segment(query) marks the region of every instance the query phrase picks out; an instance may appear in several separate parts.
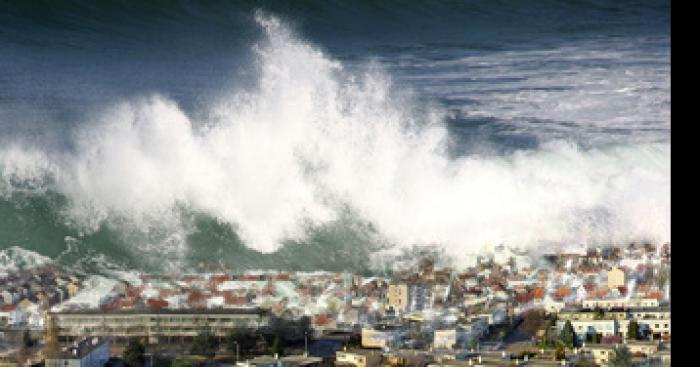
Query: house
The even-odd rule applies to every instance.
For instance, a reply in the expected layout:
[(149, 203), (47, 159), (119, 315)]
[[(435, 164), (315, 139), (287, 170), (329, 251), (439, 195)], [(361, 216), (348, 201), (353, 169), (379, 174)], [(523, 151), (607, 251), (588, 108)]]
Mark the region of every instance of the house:
[(433, 347), (435, 349), (452, 349), (457, 343), (457, 330), (453, 329), (447, 329), (443, 330), (434, 330)]
[(557, 323), (557, 329), (561, 331), (567, 321), (571, 322), (571, 323), (579, 341), (584, 341), (587, 335), (600, 334), (603, 336), (613, 336), (618, 335), (619, 329), (619, 325), (616, 320), (559, 320)]
[(281, 357), (276, 355), (272, 356), (260, 356), (249, 360), (238, 362), (234, 365), (237, 367), (320, 367), (322, 362), (322, 358), (303, 355), (296, 355)]
[(368, 367), (378, 367), (381, 365), (382, 355), (380, 351), (374, 350), (368, 350), (359, 349), (350, 351), (344, 350), (336, 352), (336, 359), (335, 366)]
[(652, 334), (656, 338), (669, 337), (671, 334), (671, 312), (669, 307), (643, 307), (641, 308), (637, 308), (630, 310), (631, 317), (638, 322), (640, 326), (647, 328)]
[(629, 340), (625, 343), (627, 347), (632, 354), (641, 354), (645, 356), (650, 356), (654, 354), (658, 351), (659, 347), (659, 343), (654, 341)]
[(619, 287), (625, 287), (625, 273), (621, 268), (615, 267), (608, 271), (608, 289), (616, 289)]
[(583, 352), (587, 352), (591, 354), (596, 364), (601, 365), (606, 365), (614, 355), (615, 351), (615, 345), (611, 344), (586, 344), (581, 349)]
[(398, 343), (400, 337), (399, 334), (399, 329), (386, 327), (381, 329), (377, 328), (363, 328), (361, 334), (361, 344), (363, 348), (381, 348), (381, 349), (389, 347)]
[(594, 298), (585, 300), (581, 303), (583, 307), (593, 309), (597, 307), (604, 309), (620, 308), (627, 309), (649, 307), (659, 307), (659, 301), (655, 298), (614, 298), (606, 299)]
[(106, 338), (98, 337), (92, 337), (84, 339), (69, 347), (62, 350), (59, 355), (54, 356), (45, 360), (45, 367), (103, 367), (110, 357), (109, 342)]
[(408, 308), (409, 304), (409, 290), (408, 285), (404, 284), (389, 284), (387, 292), (387, 306), (392, 308), (396, 311), (404, 311)]
[(26, 314), (15, 304), (11, 304), (0, 307), (0, 325), (10, 326), (15, 325), (20, 325), (26, 323)]

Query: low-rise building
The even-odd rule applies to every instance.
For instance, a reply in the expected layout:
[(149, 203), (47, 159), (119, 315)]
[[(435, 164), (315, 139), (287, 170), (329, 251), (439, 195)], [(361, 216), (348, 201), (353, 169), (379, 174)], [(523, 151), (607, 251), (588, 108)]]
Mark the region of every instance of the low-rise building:
[(621, 268), (614, 267), (607, 273), (607, 284), (609, 289), (615, 289), (625, 286), (625, 273)]
[(657, 352), (659, 348), (659, 343), (654, 341), (629, 340), (625, 343), (629, 351), (633, 354), (642, 354), (646, 356), (650, 356)]
[(409, 304), (409, 287), (405, 284), (389, 284), (387, 291), (387, 306), (392, 308), (396, 311), (404, 311), (408, 308)]
[(242, 309), (191, 310), (172, 310), (168, 309), (146, 310), (117, 310), (105, 312), (100, 310), (86, 310), (54, 312), (49, 315), (54, 319), (59, 340), (63, 342), (76, 340), (84, 336), (103, 336), (116, 343), (124, 343), (133, 336), (146, 338), (147, 342), (151, 344), (168, 343), (176, 343), (190, 340), (200, 332), (207, 331), (217, 336), (224, 337), (233, 330), (256, 329), (263, 328), (269, 325), (270, 316), (268, 310), (257, 308), (244, 308)]
[(458, 338), (458, 334), (456, 329), (447, 329), (443, 330), (434, 330), (433, 347), (435, 349), (452, 349), (457, 343)]
[(604, 309), (608, 309), (619, 308), (626, 309), (648, 307), (658, 307), (660, 302), (655, 298), (612, 298), (610, 299), (588, 299), (582, 301), (582, 306), (585, 308), (593, 309), (597, 307)]
[(599, 334), (602, 336), (613, 336), (618, 335), (619, 327), (617, 320), (559, 320), (557, 323), (557, 329), (561, 331), (567, 321), (571, 323), (579, 341), (585, 341), (587, 335)]
[(358, 349), (349, 351), (345, 350), (339, 351), (336, 352), (336, 357), (335, 366), (341, 366), (366, 367), (377, 367), (381, 365), (382, 355), (378, 350), (368, 350)]
[(65, 348), (57, 355), (45, 360), (45, 367), (103, 367), (110, 357), (109, 350), (110, 346), (109, 342), (106, 338), (94, 337), (90, 337), (82, 340), (69, 347)]
[(313, 357), (305, 355), (295, 355), (282, 357), (276, 356), (260, 356), (249, 360), (237, 362), (234, 366), (239, 367), (320, 367), (322, 363), (322, 358), (318, 357)]
[(585, 344), (581, 350), (587, 352), (591, 354), (596, 364), (601, 365), (606, 365), (614, 355), (615, 351), (615, 345), (611, 344)]
[(363, 348), (379, 348), (384, 349), (398, 344), (400, 337), (399, 331), (395, 328), (384, 328), (380, 329), (374, 328), (363, 328), (361, 334), (361, 344)]

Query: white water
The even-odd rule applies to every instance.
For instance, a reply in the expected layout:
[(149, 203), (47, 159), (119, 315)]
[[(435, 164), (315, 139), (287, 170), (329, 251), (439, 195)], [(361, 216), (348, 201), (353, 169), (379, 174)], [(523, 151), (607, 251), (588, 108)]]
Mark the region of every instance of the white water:
[(1, 192), (6, 195), (18, 189), (43, 192), (47, 187), (62, 193), (71, 201), (64, 215), (69, 222), (89, 233), (105, 223), (147, 233), (156, 228), (168, 234), (166, 241), (151, 244), (153, 253), (165, 251), (184, 254), (186, 234), (192, 229), (179, 216), (182, 207), (209, 214), (234, 227), (248, 246), (264, 252), (275, 251), (283, 238), (304, 238), (308, 226), (328, 224), (347, 206), (362, 218), (371, 221), (382, 236), (402, 247), (417, 243), (440, 243), (450, 254), (458, 257), (477, 250), (486, 242), (533, 245), (544, 242), (568, 243), (611, 242), (642, 239), (670, 241), (670, 150), (668, 144), (632, 144), (585, 150), (567, 141), (549, 141), (536, 151), (519, 151), (505, 156), (485, 155), (450, 159), (446, 153), (449, 136), (441, 121), (442, 111), (417, 113), (414, 99), (393, 89), (390, 78), (378, 66), (369, 64), (365, 73), (352, 73), (314, 47), (298, 39), (274, 18), (259, 18), (268, 36), (257, 47), (259, 82), (256, 89), (234, 91), (212, 104), (206, 121), (195, 121), (170, 100), (160, 95), (124, 102), (101, 114), (75, 137), (76, 152), (56, 154), (25, 146), (0, 147)]

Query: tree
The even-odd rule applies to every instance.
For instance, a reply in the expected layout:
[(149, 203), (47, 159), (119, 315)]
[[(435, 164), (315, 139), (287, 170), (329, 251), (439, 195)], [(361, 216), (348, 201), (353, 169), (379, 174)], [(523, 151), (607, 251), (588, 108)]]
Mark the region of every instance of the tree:
[(596, 306), (593, 311), (595, 316), (594, 315), (595, 319), (599, 320), (604, 318), (605, 314), (604, 310), (598, 306)]
[(56, 358), (60, 351), (60, 346), (58, 340), (58, 334), (57, 329), (54, 318), (49, 314), (46, 321), (46, 330), (44, 352), (44, 356), (47, 358)]
[(122, 355), (125, 365), (128, 367), (142, 367), (145, 362), (145, 347), (139, 338), (135, 337), (130, 337)]
[(253, 349), (256, 347), (259, 337), (260, 336), (253, 332), (246, 333), (233, 331), (227, 335), (225, 342), (226, 347), (228, 351), (232, 353), (236, 353), (238, 347), (238, 352), (242, 355), (250, 355)]
[(609, 363), (609, 367), (632, 367), (632, 356), (629, 350), (626, 346), (622, 345), (614, 349), (613, 357), (611, 358)]
[(546, 318), (546, 312), (542, 309), (530, 309), (523, 314), (522, 330), (531, 335), (536, 335), (539, 330), (546, 326), (548, 320)]
[(576, 334), (570, 321), (571, 320), (567, 320), (560, 334), (560, 340), (565, 346), (570, 348), (576, 346)]
[(669, 279), (670, 275), (668, 269), (664, 268), (660, 268), (657, 273), (656, 279), (656, 283), (659, 288), (663, 289), (666, 285), (666, 284)]
[(478, 342), (476, 338), (473, 338), (469, 340), (469, 346), (470, 350), (474, 350), (476, 347)]
[(279, 335), (276, 335), (272, 344), (271, 349), (271, 353), (281, 355), (283, 350), (283, 344), (282, 340)]
[(194, 337), (191, 348), (191, 354), (199, 355), (212, 356), (214, 355), (218, 348), (218, 344), (214, 336), (208, 332), (201, 332)]
[(565, 351), (564, 346), (560, 343), (558, 343), (556, 347), (555, 354), (555, 360), (560, 360), (565, 359)]
[(635, 340), (639, 339), (640, 335), (640, 328), (638, 323), (634, 320), (633, 320), (629, 322), (627, 330), (627, 338)]
[(34, 344), (34, 341), (30, 334), (29, 330), (25, 330), (22, 336), (22, 342), (23, 346), (27, 348), (31, 348)]

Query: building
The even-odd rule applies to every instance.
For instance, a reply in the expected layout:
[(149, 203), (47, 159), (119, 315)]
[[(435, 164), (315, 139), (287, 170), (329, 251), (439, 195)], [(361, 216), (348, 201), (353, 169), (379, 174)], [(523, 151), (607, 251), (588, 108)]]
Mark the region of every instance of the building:
[(457, 343), (457, 331), (454, 329), (448, 329), (444, 330), (434, 330), (433, 347), (436, 349), (452, 349)]
[(361, 334), (361, 344), (363, 348), (378, 348), (382, 349), (390, 347), (397, 344), (399, 340), (399, 331), (395, 328), (387, 328), (383, 329), (369, 328), (363, 328)]
[(671, 312), (669, 307), (644, 307), (642, 308), (636, 308), (629, 311), (632, 318), (637, 321), (640, 326), (647, 328), (653, 337), (657, 339), (671, 336)]
[(381, 365), (382, 355), (378, 350), (366, 350), (358, 349), (350, 351), (345, 350), (336, 352), (336, 357), (335, 366), (368, 367), (377, 367)]
[(408, 285), (404, 284), (389, 284), (387, 292), (387, 305), (392, 308), (396, 311), (406, 311), (409, 305), (409, 292)]
[(612, 299), (591, 299), (583, 300), (582, 304), (583, 308), (593, 309), (597, 307), (607, 310), (615, 308), (616, 309), (644, 308), (645, 307), (658, 307), (660, 302), (655, 298), (632, 298), (628, 299), (624, 298), (616, 298)]
[(411, 284), (409, 287), (409, 293), (408, 291), (409, 300), (408, 311), (421, 311), (425, 309), (431, 308), (433, 306), (432, 287), (422, 284), (416, 283), (418, 284)]
[(654, 354), (658, 351), (659, 347), (659, 343), (653, 341), (631, 340), (626, 341), (626, 345), (632, 354), (642, 354), (646, 356), (650, 356)]
[(625, 274), (623, 270), (614, 266), (607, 274), (607, 283), (609, 289), (615, 289), (625, 286)]
[(83, 339), (71, 346), (63, 349), (59, 354), (45, 360), (45, 367), (103, 367), (110, 357), (109, 347), (110, 348), (109, 342), (106, 338), (96, 337), (91, 337)]
[(618, 320), (560, 320), (557, 323), (557, 329), (561, 331), (567, 321), (571, 322), (575, 333), (580, 342), (586, 340), (586, 335), (600, 334), (602, 336), (614, 336), (619, 334), (619, 325), (617, 321)]
[(615, 345), (611, 344), (586, 344), (582, 349), (582, 351), (587, 352), (591, 354), (596, 364), (601, 365), (606, 365), (614, 355), (615, 351)]
[(13, 326), (22, 325), (27, 323), (28, 315), (19, 307), (15, 303), (10, 305), (5, 305), (0, 308), (0, 326)]
[(249, 360), (238, 362), (234, 365), (237, 367), (320, 367), (322, 363), (322, 358), (318, 357), (312, 357), (304, 355), (295, 355), (282, 357), (276, 356), (260, 356)]
[(143, 337), (151, 344), (188, 342), (200, 332), (207, 331), (218, 337), (224, 337), (233, 330), (252, 329), (264, 328), (269, 325), (270, 317), (269, 310), (257, 308), (242, 308), (244, 309), (190, 310), (172, 310), (168, 309), (146, 310), (120, 310), (108, 311), (94, 310), (64, 311), (51, 313), (60, 342), (70, 342), (85, 336), (103, 336), (115, 343), (126, 343), (129, 337)]

